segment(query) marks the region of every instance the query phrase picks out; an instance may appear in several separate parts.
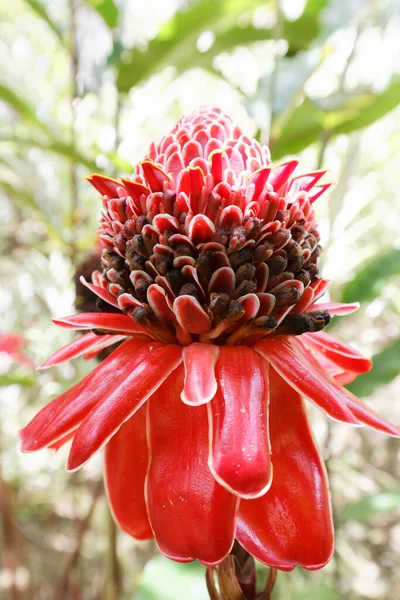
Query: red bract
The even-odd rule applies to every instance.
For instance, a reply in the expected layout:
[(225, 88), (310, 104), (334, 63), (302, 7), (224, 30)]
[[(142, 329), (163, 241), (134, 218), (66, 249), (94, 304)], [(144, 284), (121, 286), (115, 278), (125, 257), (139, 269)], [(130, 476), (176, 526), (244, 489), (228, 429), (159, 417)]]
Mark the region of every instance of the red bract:
[(218, 564), (230, 552), (235, 536), (246, 550), (266, 564), (288, 571), (298, 564), (308, 569), (318, 569), (328, 562), (333, 552), (333, 531), (325, 469), (312, 436), (303, 399), (308, 398), (333, 419), (357, 426), (365, 424), (396, 437), (400, 432), (341, 386), (370, 369), (372, 363), (354, 350), (322, 331), (332, 316), (350, 313), (359, 306), (317, 302), (328, 284), (318, 276), (319, 237), (312, 204), (329, 186), (320, 182), (324, 172), (295, 176), (296, 160), (273, 167), (267, 149), (245, 135), (219, 109), (199, 111), (181, 121), (170, 134), (152, 146), (131, 179), (114, 180), (96, 174), (88, 179), (104, 197), (99, 236), (103, 246), (102, 271), (96, 271), (87, 287), (97, 295), (100, 312), (76, 315), (54, 320), (59, 327), (92, 331), (60, 350), (43, 365), (47, 367), (80, 355), (93, 356), (116, 341), (122, 344), (78, 384), (45, 407), (21, 433), (23, 451), (56, 448), (72, 438), (67, 468), (74, 472), (105, 445), (105, 479), (110, 505), (120, 528), (139, 540), (154, 537), (164, 555), (181, 562), (197, 559), (208, 565)]
[(3, 353), (16, 362), (20, 364), (24, 364), (32, 367), (33, 364), (31, 360), (24, 355), (23, 351), (25, 346), (27, 342), (22, 336), (15, 334), (0, 334), (0, 355)]

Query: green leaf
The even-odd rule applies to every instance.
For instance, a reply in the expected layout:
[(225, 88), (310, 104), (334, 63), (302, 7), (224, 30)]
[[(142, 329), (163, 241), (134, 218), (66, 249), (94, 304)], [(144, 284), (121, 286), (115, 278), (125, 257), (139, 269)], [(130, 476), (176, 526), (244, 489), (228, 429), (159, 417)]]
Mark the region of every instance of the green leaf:
[(29, 105), (25, 100), (10, 88), (4, 85), (0, 84), (0, 100), (6, 103), (24, 119), (29, 123), (38, 127), (47, 132), (48, 130), (45, 124), (40, 121), (36, 116), (34, 108)]
[(114, 28), (117, 26), (119, 18), (119, 13), (118, 9), (113, 0), (87, 0), (88, 3), (98, 12), (105, 22), (110, 28)]
[[(117, 84), (120, 91), (126, 91), (167, 66), (174, 66), (179, 72), (195, 67), (211, 68), (214, 57), (221, 53), (230, 51), (237, 46), (270, 39), (275, 36), (272, 29), (258, 28), (252, 25), (239, 26), (238, 19), (244, 13), (251, 15), (258, 6), (273, 5), (261, 0), (203, 0), (190, 5), (186, 10), (178, 12), (167, 22), (162, 27), (156, 38), (149, 42), (147, 50), (143, 51), (135, 48), (123, 54), (119, 63)], [(319, 13), (326, 4), (326, 0), (309, 0), (301, 17), (293, 22), (283, 20), (283, 35), (289, 41), (289, 54), (293, 54), (308, 47), (318, 34), (320, 26), (319, 21)], [(215, 40), (210, 49), (203, 53), (198, 51), (196, 43), (201, 33), (209, 29), (215, 34)]]
[(282, 127), (273, 127), (271, 146), (274, 160), (289, 154), (295, 154), (320, 139), (321, 135), (324, 131), (329, 132), (331, 137), (344, 133), (349, 133), (367, 126), (379, 119), (396, 107), (400, 101), (400, 78), (396, 77), (385, 91), (380, 93), (368, 92), (346, 98), (343, 102), (341, 98), (329, 98), (325, 100), (323, 104), (314, 102), (306, 96), (300, 105), (294, 109)]
[(372, 357), (373, 367), (371, 371), (365, 374), (359, 376), (351, 383), (346, 386), (351, 392), (358, 396), (368, 396), (372, 394), (376, 387), (386, 385), (399, 375), (400, 371), (400, 339), (397, 339), (383, 350)]
[(302, 15), (294, 21), (284, 20), (283, 25), (283, 36), (289, 43), (288, 55), (290, 56), (301, 50), (306, 50), (317, 37), (321, 30), (320, 13), (328, 4), (328, 0), (308, 0)]
[(367, 262), (358, 273), (356, 273), (352, 280), (345, 284), (342, 290), (341, 302), (352, 302), (356, 301), (363, 302), (370, 302), (379, 296), (385, 285), (392, 276), (400, 274), (400, 249), (392, 249), (384, 253), (380, 253)]
[(386, 90), (378, 94), (371, 93), (365, 96), (365, 103), (362, 110), (354, 110), (352, 117), (344, 120), (335, 126), (335, 135), (343, 133), (346, 133), (366, 127), (394, 109), (400, 102), (400, 77), (396, 77)]
[(65, 44), (65, 39), (60, 29), (56, 23), (51, 19), (45, 7), (40, 0), (25, 0), (31, 8), (41, 19), (45, 21), (56, 36), (63, 45)]
[(398, 485), (392, 489), (379, 492), (379, 493), (368, 496), (357, 502), (352, 503), (345, 506), (340, 515), (342, 521), (365, 521), (379, 513), (386, 513), (400, 507), (400, 486)]

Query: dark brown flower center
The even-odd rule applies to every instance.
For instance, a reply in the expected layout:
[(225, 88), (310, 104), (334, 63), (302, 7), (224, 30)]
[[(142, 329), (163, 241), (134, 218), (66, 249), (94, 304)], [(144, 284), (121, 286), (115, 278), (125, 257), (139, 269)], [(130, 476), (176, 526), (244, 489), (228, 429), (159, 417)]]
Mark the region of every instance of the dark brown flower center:
[[(162, 213), (153, 219), (143, 215), (135, 220), (123, 218), (114, 235), (102, 235), (109, 247), (102, 250), (100, 283), (116, 298), (122, 311), (130, 315), (137, 323), (146, 327), (161, 339), (170, 342), (176, 338), (181, 344), (196, 340), (221, 344), (251, 343), (263, 335), (299, 335), (306, 332), (322, 330), (329, 322), (331, 316), (325, 311), (306, 312), (321, 281), (318, 277), (318, 261), (321, 251), (317, 230), (309, 227), (301, 211), (297, 214), (288, 204), (285, 210), (277, 210), (266, 220), (253, 217), (236, 218), (234, 205), (220, 227), (211, 230), (210, 220), (198, 214), (191, 222), (185, 212), (172, 219), (170, 214)], [(181, 296), (193, 298), (209, 320), (207, 331), (189, 327), (187, 337), (174, 320), (174, 301)], [(166, 302), (164, 310), (152, 298), (155, 286), (165, 295)], [(126, 215), (125, 199), (119, 198), (118, 209), (122, 216)], [(162, 200), (174, 204), (175, 198), (169, 190), (163, 193), (172, 196)], [(100, 300), (101, 310), (108, 310), (105, 303)]]

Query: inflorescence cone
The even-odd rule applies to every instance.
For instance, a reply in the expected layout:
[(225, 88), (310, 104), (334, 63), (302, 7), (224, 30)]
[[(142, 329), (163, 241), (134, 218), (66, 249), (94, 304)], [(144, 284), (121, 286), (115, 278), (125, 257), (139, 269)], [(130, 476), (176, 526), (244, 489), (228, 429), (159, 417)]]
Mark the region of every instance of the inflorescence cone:
[(249, 344), (266, 335), (295, 335), (322, 330), (330, 321), (329, 312), (312, 305), (325, 289), (327, 283), (318, 277), (318, 262), (321, 250), (312, 203), (331, 185), (319, 183), (325, 171), (293, 176), (299, 161), (294, 160), (272, 167), (268, 148), (242, 134), (240, 128), (218, 109), (198, 111), (178, 123), (171, 133), (150, 147), (146, 159), (138, 165), (132, 178), (117, 180), (93, 174), (88, 180), (104, 196), (99, 235), (104, 248), (101, 260), (103, 271), (93, 273), (93, 283), (103, 291), (102, 310), (110, 310), (110, 304), (127, 314), (163, 342), (186, 345), (196, 341), (227, 345)]
[(227, 116), (217, 110), (201, 110), (180, 121), (171, 133), (151, 148), (131, 179), (114, 180), (94, 174), (89, 180), (104, 197), (100, 228), (102, 272), (94, 271), (92, 283), (81, 280), (98, 297), (100, 312), (86, 312), (53, 320), (59, 327), (75, 330), (91, 330), (55, 352), (41, 368), (46, 368), (80, 356), (91, 358), (118, 344), (116, 349), (82, 380), (48, 404), (20, 432), (22, 451), (59, 448), (71, 440), (67, 469), (74, 472), (105, 446), (105, 485), (112, 512), (121, 529), (138, 540), (154, 538), (163, 554), (182, 563), (197, 559), (210, 568), (221, 563), (231, 551), (235, 537), (247, 553), (275, 569), (292, 570), (296, 565), (315, 570), (329, 562), (333, 551), (333, 524), (325, 469), (312, 435), (303, 398), (308, 398), (331, 418), (357, 427), (365, 425), (386, 434), (400, 438), (400, 428), (383, 418), (342, 386), (371, 369), (371, 360), (322, 330), (332, 315), (350, 314), (359, 304), (315, 303), (328, 285), (318, 274), (319, 240), (312, 204), (329, 186), (320, 182), (323, 171), (295, 177), (296, 160), (272, 168), (268, 150), (243, 135)]

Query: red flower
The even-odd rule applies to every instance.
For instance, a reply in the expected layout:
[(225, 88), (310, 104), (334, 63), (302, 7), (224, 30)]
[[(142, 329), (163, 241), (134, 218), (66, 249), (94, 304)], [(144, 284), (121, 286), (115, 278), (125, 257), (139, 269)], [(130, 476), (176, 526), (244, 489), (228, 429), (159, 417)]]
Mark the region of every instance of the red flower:
[(383, 419), (340, 385), (369, 370), (371, 361), (322, 331), (333, 315), (351, 313), (358, 305), (316, 304), (328, 284), (318, 276), (319, 238), (312, 204), (330, 185), (320, 183), (323, 171), (293, 177), (297, 160), (271, 167), (268, 149), (247, 137), (219, 109), (201, 110), (179, 122), (170, 134), (151, 146), (146, 159), (137, 166), (132, 179), (114, 180), (94, 174), (89, 180), (103, 196), (100, 237), (103, 246), (102, 271), (93, 273), (93, 283), (84, 282), (99, 298), (101, 313), (82, 314), (54, 320), (60, 327), (92, 331), (58, 351), (43, 365), (47, 367), (80, 355), (93, 356), (111, 343), (125, 341), (84, 379), (44, 408), (20, 433), (24, 452), (59, 446), (72, 438), (67, 467), (72, 472), (86, 463), (95, 452), (105, 445), (105, 479), (110, 504), (119, 527), (137, 539), (155, 538), (163, 554), (182, 563), (197, 559), (207, 565), (219, 564), (230, 551), (235, 537), (250, 554), (269, 565), (288, 571), (298, 564), (310, 570), (327, 564), (333, 552), (332, 518), (325, 470), (310, 430), (303, 398), (308, 398), (333, 419), (357, 426), (365, 424), (390, 435), (399, 436), (400, 430)]
[(26, 340), (22, 336), (15, 334), (0, 334), (0, 354), (5, 354), (9, 357), (14, 361), (20, 364), (24, 364), (29, 366), (33, 365), (32, 361), (23, 354), (23, 350), (26, 345)]

